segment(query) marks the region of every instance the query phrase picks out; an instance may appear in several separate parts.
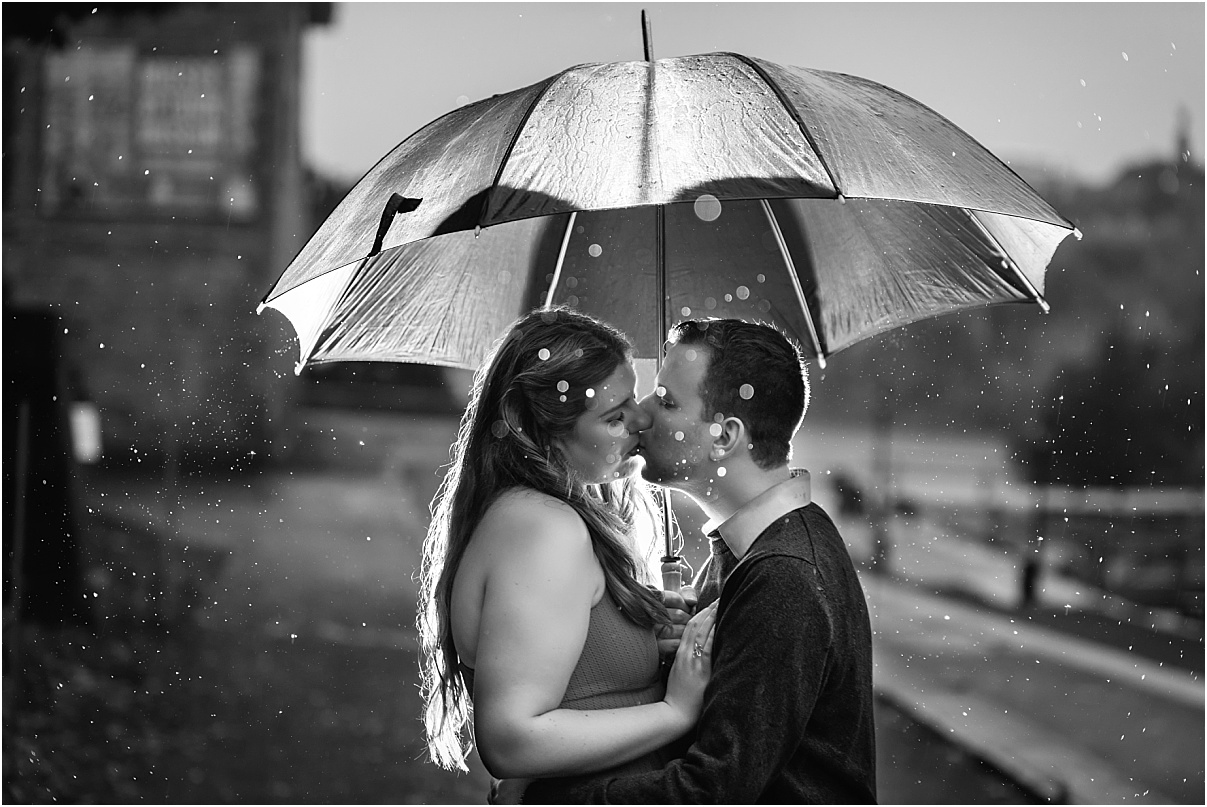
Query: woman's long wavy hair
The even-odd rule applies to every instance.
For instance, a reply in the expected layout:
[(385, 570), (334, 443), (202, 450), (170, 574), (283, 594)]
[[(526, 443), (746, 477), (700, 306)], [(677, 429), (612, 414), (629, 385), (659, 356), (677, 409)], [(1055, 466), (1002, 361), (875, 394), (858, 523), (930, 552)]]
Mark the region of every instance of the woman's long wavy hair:
[(650, 563), (642, 563), (637, 538), (638, 528), (650, 535), (649, 558), (654, 556), (659, 522), (645, 484), (636, 475), (601, 484), (587, 484), (575, 477), (554, 442), (569, 434), (591, 399), (586, 391), (599, 388), (631, 355), (631, 346), (622, 333), (600, 321), (566, 307), (535, 311), (519, 319), (496, 345), (474, 379), (470, 401), (461, 421), (448, 472), (433, 501), (432, 518), (423, 547), (418, 624), (422, 655), (421, 676), (428, 747), (434, 761), (443, 768), (467, 770), (465, 760), (472, 735), (472, 708), (453, 641), (450, 616), (453, 582), (471, 536), (488, 507), (506, 490), (530, 488), (568, 503), (585, 521), (596, 557), (604, 572), (607, 590), (628, 618), (647, 627), (666, 620), (666, 612), (651, 585)]

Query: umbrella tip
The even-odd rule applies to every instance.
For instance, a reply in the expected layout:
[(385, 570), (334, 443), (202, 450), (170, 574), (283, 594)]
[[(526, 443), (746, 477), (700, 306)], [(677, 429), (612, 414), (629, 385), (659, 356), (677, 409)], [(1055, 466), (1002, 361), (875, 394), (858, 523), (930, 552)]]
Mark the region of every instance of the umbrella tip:
[(1036, 301), (1041, 308), (1042, 312), (1046, 314), (1050, 312), (1050, 306), (1047, 302), (1043, 297), (1036, 297)]
[(1076, 226), (1073, 230), (1073, 235), (1078, 241), (1082, 241), (1083, 236), (1082, 232)]
[(300, 375), (304, 368), (306, 363), (305, 360), (299, 360), (295, 365), (294, 371), (296, 376), (300, 376)]
[(819, 353), (816, 358), (820, 369), (825, 369), (827, 364), (825, 356)]

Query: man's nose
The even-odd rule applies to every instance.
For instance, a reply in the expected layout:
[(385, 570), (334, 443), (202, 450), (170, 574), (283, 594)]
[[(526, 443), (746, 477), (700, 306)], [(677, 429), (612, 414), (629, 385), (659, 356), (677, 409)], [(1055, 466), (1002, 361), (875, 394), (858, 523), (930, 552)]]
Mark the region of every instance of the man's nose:
[(630, 432), (635, 433), (643, 431), (649, 428), (652, 424), (652, 417), (644, 405), (644, 401), (637, 406), (630, 422)]

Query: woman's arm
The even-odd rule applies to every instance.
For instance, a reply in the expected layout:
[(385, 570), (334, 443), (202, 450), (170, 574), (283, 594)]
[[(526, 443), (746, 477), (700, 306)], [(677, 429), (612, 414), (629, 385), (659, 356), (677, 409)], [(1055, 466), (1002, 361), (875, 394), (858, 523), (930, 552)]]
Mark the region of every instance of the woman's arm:
[(593, 553), (586, 527), (571, 507), (550, 498), (526, 495), (499, 502), (485, 517), (476, 536), (490, 547), (475, 663), (474, 721), (479, 753), (490, 773), (499, 778), (564, 776), (594, 772), (634, 759), (682, 736), (694, 723), (700, 706), (690, 698), (675, 698), (641, 706), (591, 711), (558, 709), (585, 642), (592, 607), (601, 595), (605, 579)]

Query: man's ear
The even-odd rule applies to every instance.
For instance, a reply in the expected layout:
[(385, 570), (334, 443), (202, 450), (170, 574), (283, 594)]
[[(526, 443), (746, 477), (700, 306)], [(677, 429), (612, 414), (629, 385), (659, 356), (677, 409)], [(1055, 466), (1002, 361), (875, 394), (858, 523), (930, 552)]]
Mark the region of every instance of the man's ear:
[(749, 435), (744, 423), (739, 418), (730, 416), (724, 419), (719, 423), (715, 423), (710, 427), (713, 438), (710, 448), (710, 460), (719, 461), (731, 457), (742, 447), (748, 443)]

